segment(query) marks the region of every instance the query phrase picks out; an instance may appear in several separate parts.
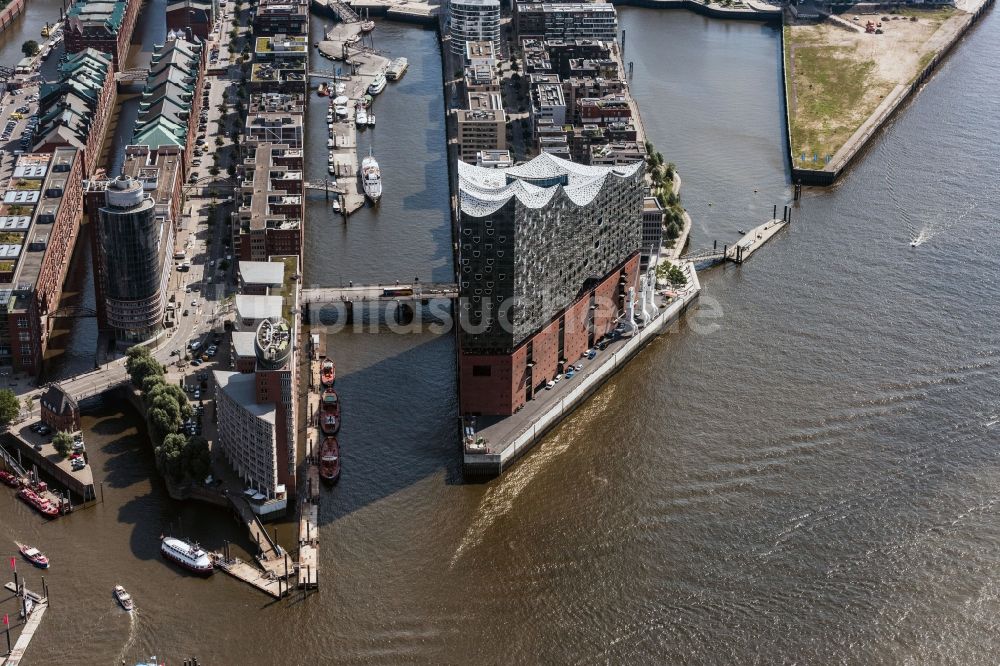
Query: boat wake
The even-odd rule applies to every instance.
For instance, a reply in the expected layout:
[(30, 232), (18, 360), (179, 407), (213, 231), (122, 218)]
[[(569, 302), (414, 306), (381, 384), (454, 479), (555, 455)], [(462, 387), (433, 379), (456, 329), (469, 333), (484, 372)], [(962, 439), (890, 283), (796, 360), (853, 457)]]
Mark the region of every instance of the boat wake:
[(453, 569), (464, 554), (480, 544), (493, 524), (511, 511), (518, 497), (540, 473), (546, 469), (550, 463), (564, 453), (576, 439), (577, 428), (586, 429), (591, 418), (595, 418), (613, 398), (615, 391), (613, 386), (608, 386), (592, 398), (585, 412), (580, 412), (574, 428), (564, 428), (552, 439), (540, 445), (488, 489), (481, 500), (475, 519), (468, 528), (450, 562), (449, 569)]
[(920, 230), (913, 234), (911, 229), (910, 240), (910, 247), (919, 247), (939, 234), (943, 232), (947, 232), (961, 222), (978, 207), (980, 201), (973, 201), (959, 216), (946, 218), (944, 215), (940, 215), (933, 221), (924, 225)]
[(138, 609), (126, 613), (129, 618), (129, 632), (126, 640), (120, 652), (118, 659), (118, 663), (125, 663), (129, 652), (133, 647), (139, 634), (138, 617)]

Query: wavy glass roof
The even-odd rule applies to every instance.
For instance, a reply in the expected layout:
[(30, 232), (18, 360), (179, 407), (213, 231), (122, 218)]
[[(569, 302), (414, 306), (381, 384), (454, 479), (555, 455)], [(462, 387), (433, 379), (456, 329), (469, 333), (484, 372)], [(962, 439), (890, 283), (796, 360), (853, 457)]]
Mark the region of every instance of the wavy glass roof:
[(540, 208), (545, 206), (561, 191), (574, 204), (581, 207), (590, 204), (600, 192), (609, 178), (624, 179), (632, 176), (643, 166), (641, 161), (629, 165), (597, 166), (579, 164), (543, 152), (529, 162), (504, 169), (496, 169), (473, 166), (462, 161), (458, 161), (460, 204), (462, 212), (475, 217), (484, 217), (493, 213), (514, 198), (527, 208)]

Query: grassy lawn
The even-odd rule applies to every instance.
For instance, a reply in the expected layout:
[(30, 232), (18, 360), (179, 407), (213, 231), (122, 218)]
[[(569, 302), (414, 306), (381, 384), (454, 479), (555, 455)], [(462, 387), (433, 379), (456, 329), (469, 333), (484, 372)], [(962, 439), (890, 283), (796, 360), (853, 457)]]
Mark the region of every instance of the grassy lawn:
[[(852, 58), (848, 48), (790, 42), (793, 48), (788, 53), (789, 91), (789, 109), (793, 160), (796, 165), (823, 168), (826, 156), (831, 156), (843, 145), (880, 103), (883, 96), (892, 90), (893, 86), (874, 75), (876, 62)], [(801, 160), (802, 153), (806, 153), (806, 161)], [(818, 161), (813, 161), (813, 155), (818, 155)]]

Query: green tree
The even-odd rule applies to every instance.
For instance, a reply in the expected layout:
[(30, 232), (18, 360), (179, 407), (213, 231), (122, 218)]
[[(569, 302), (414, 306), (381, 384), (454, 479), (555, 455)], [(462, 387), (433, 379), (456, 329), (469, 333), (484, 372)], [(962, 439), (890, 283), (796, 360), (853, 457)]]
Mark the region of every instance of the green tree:
[(166, 411), (160, 408), (155, 407), (148, 410), (147, 415), (152, 439), (155, 445), (159, 445), (163, 443), (168, 435), (175, 433), (177, 426), (176, 420)]
[(219, 167), (215, 165), (212, 165), (209, 170), (210, 175), (214, 177), (219, 175), (220, 171)]
[(20, 401), (11, 389), (0, 389), (0, 427), (5, 428), (17, 417), (20, 411)]
[(182, 434), (173, 433), (166, 436), (154, 450), (157, 466), (161, 474), (170, 478), (175, 481), (179, 481), (184, 476), (184, 466), (183, 461), (186, 439)]
[(26, 40), (22, 45), (21, 49), (23, 54), (27, 57), (32, 57), (36, 56), (40, 52), (40, 48), (38, 42), (34, 40)]
[(73, 437), (69, 432), (63, 431), (58, 431), (53, 438), (52, 443), (57, 452), (64, 458), (67, 457), (72, 449), (73, 441)]
[(162, 386), (165, 382), (164, 377), (160, 374), (151, 374), (143, 379), (141, 385), (141, 391), (143, 396), (147, 396), (153, 392), (157, 387)]
[(152, 375), (162, 375), (164, 372), (163, 366), (153, 357), (150, 351), (147, 347), (137, 345), (132, 347), (127, 351), (126, 368), (131, 380), (135, 386), (141, 387), (145, 379)]

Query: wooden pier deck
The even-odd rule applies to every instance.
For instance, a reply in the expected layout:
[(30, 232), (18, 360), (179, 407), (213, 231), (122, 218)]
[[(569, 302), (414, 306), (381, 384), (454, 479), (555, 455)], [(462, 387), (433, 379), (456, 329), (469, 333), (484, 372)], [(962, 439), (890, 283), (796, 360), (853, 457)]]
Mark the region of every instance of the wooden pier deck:
[[(32, 600), (33, 608), (26, 620), (19, 636), (13, 647), (11, 652), (3, 663), (3, 666), (19, 666), (35, 634), (40, 626), (48, 606), (48, 600), (40, 595), (22, 587), (26, 596)], [(9, 591), (17, 594), (17, 589), (12, 581), (3, 586)]]
[(728, 250), (729, 255), (727, 258), (737, 263), (742, 263), (774, 236), (788, 225), (787, 219), (773, 219), (747, 232), (733, 247)]
[(226, 559), (222, 553), (211, 553), (215, 566), (222, 571), (246, 583), (276, 599), (280, 599), (283, 594), (287, 592), (287, 585), (282, 585), (280, 577), (276, 576), (270, 571), (265, 572), (256, 567), (237, 558)]
[(319, 570), (319, 520), (320, 482), (318, 460), (320, 434), (316, 424), (316, 415), (320, 406), (320, 399), (318, 387), (321, 361), (318, 357), (310, 360), (310, 385), (315, 388), (307, 393), (307, 406), (306, 449), (307, 485), (306, 492), (301, 494), (299, 508), (299, 520), (297, 578), (298, 587), (305, 589), (318, 587)]

